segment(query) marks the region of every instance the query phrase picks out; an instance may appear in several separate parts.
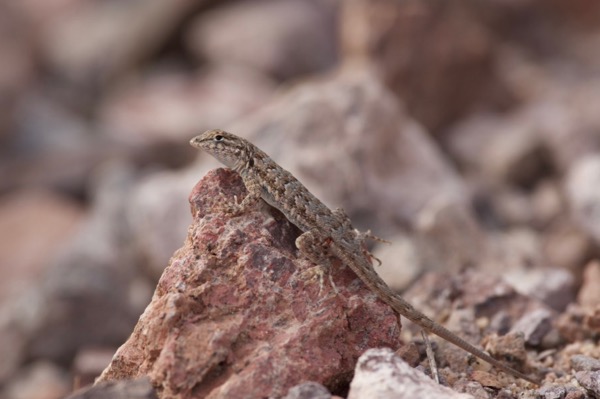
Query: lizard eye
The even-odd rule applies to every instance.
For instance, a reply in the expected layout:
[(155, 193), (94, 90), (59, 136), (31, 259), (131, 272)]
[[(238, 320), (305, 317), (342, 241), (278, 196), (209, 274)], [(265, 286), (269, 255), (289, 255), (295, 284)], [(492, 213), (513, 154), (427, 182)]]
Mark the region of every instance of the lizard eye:
[(216, 135), (214, 138), (215, 141), (219, 141), (219, 142), (223, 140), (224, 137), (221, 135)]

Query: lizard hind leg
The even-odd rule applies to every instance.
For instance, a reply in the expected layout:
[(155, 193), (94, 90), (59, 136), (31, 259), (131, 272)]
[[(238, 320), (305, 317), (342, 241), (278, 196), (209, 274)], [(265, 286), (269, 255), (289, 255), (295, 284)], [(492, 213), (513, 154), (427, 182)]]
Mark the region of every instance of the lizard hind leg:
[(382, 263), (381, 260), (368, 250), (365, 241), (368, 239), (388, 244), (391, 244), (391, 242), (380, 238), (372, 234), (370, 230), (365, 231), (367, 232), (362, 232), (354, 228), (354, 232), (358, 240), (362, 244), (363, 253), (367, 258), (375, 260), (380, 267)]
[(367, 248), (366, 244), (366, 240), (370, 240), (377, 241), (383, 243), (390, 244), (392, 243), (379, 237), (375, 235), (369, 230), (362, 232), (357, 229), (353, 227), (350, 219), (346, 212), (341, 208), (337, 208), (331, 212), (335, 215), (337, 220), (341, 221), (341, 231), (349, 232), (360, 243), (363, 248), (363, 252), (366, 257), (370, 259), (374, 259), (380, 266), (382, 264), (381, 260), (374, 256)]
[(322, 240), (316, 231), (309, 231), (300, 235), (295, 242), (302, 255), (316, 265), (302, 273), (314, 276), (318, 276), (320, 284), (319, 289), (319, 295), (320, 297), (323, 287), (324, 275), (327, 274), (331, 286), (337, 295), (339, 292), (331, 276), (331, 258), (326, 247), (326, 243)]

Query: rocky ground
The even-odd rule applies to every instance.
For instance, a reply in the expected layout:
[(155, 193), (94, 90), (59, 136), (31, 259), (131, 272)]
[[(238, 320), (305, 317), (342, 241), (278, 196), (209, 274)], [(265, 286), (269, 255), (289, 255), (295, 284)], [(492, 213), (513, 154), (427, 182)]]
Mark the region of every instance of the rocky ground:
[[(590, 0), (443, 1), (349, 0), (172, 1), (26, 0), (0, 3), (0, 288), (0, 398), (50, 399), (67, 397), (190, 398), (260, 397), (313, 398), (348, 397), (583, 398), (600, 396), (600, 28), (600, 3)], [(543, 382), (538, 388), (482, 364), (446, 342), (431, 337), (440, 383), (433, 382), (422, 333), (370, 294), (349, 270), (337, 264), (321, 285), (312, 265), (293, 246), (299, 231), (274, 209), (262, 204), (236, 219), (218, 212), (218, 199), (245, 195), (240, 179), (188, 145), (189, 139), (208, 128), (222, 128), (250, 139), (296, 176), (331, 207), (343, 207), (360, 230), (369, 229), (392, 244), (375, 243), (372, 251), (384, 264), (375, 268), (397, 292), (437, 321), (506, 362)]]

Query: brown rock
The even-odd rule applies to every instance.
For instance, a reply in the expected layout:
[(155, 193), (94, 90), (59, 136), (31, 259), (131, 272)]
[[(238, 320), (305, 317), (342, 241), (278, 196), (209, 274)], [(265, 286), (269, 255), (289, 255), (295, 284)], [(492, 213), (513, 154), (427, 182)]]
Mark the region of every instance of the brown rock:
[(586, 393), (580, 390), (574, 390), (572, 391), (567, 393), (565, 397), (563, 398), (568, 399), (585, 399), (586, 397)]
[(583, 355), (575, 355), (570, 358), (571, 367), (577, 371), (600, 371), (600, 359), (595, 359), (591, 357)]
[(525, 349), (525, 342), (523, 334), (519, 333), (511, 332), (502, 336), (491, 335), (486, 337), (484, 341), (486, 350), (490, 352), (495, 357), (503, 359), (510, 359), (511, 363), (515, 364), (518, 368), (522, 369), (527, 363), (527, 353)]
[[(404, 233), (392, 236), (385, 237), (391, 244), (377, 246), (373, 252), (376, 257), (381, 260), (382, 265), (376, 265), (375, 269), (380, 277), (394, 290), (398, 291), (402, 291), (420, 275), (426, 266), (421, 255), (418, 251), (419, 249), (414, 240)], [(402, 268), (397, 266), (402, 264)]]
[(590, 339), (593, 335), (586, 323), (586, 319), (589, 317), (587, 312), (577, 305), (572, 304), (561, 314), (560, 314), (556, 321), (556, 327), (567, 342), (576, 343)]
[(565, 186), (569, 201), (577, 220), (586, 231), (591, 234), (596, 242), (600, 242), (600, 217), (596, 211), (600, 205), (600, 193), (594, 189), (600, 182), (600, 156), (596, 155), (591, 155), (581, 159), (572, 165), (567, 177)]
[(166, 72), (152, 74), (145, 79), (133, 80), (119, 87), (108, 96), (100, 108), (100, 116), (104, 130), (117, 141), (125, 145), (140, 147), (147, 151), (165, 144), (178, 145), (180, 156), (194, 154), (188, 143), (190, 137), (205, 130), (226, 124), (262, 106), (273, 95), (274, 83), (262, 75), (247, 69), (222, 66), (218, 68), (212, 68), (193, 74), (181, 72)]
[(566, 214), (561, 221), (556, 223), (544, 232), (543, 241), (543, 252), (548, 263), (560, 267), (567, 269), (573, 276), (580, 276), (582, 268), (588, 260), (596, 254), (597, 250), (596, 242), (590, 235), (586, 228)]
[(33, 83), (35, 66), (33, 46), (29, 33), (22, 17), (17, 10), (19, 6), (13, 3), (4, 2), (0, 6), (0, 51), (3, 61), (0, 70), (0, 93), (2, 93), (2, 105), (0, 109), (0, 143), (4, 143), (5, 138), (13, 132), (14, 117), (19, 105), (19, 101), (28, 87)]
[(70, 390), (71, 383), (67, 375), (66, 371), (54, 364), (43, 361), (37, 361), (22, 368), (5, 384), (0, 392), (0, 397), (8, 399), (55, 399), (64, 397)]
[(97, 174), (94, 198), (87, 219), (81, 224), (77, 235), (64, 246), (59, 254), (47, 260), (49, 264), (37, 289), (23, 294), (30, 302), (35, 303), (36, 316), (29, 326), (27, 356), (31, 358), (43, 358), (67, 364), (80, 349), (87, 347), (117, 346), (126, 338), (150, 296), (140, 299), (140, 288), (149, 283), (136, 275), (135, 264), (130, 251), (130, 236), (124, 216), (124, 207), (131, 190), (133, 174), (126, 166), (113, 164)]
[(288, 79), (295, 76), (325, 69), (331, 66), (335, 60), (335, 29), (333, 8), (325, 2), (318, 1), (286, 0), (262, 0), (260, 1), (224, 3), (202, 14), (193, 22), (188, 37), (188, 45), (199, 58), (215, 64), (238, 65), (251, 68), (280, 79)]
[(494, 275), (501, 275), (506, 281), (520, 292), (530, 295), (540, 283), (540, 279), (543, 273), (538, 272), (535, 266), (542, 267), (545, 263), (543, 257), (539, 234), (534, 229), (525, 227), (523, 228), (512, 228), (490, 233), (489, 247), (491, 248), (491, 255), (487, 261), (479, 264), (481, 269)]
[(489, 22), (493, 23), (497, 31), (507, 39), (518, 40), (520, 46), (527, 47), (530, 52), (548, 54), (548, 48), (544, 43), (545, 39), (554, 43), (552, 54), (566, 56), (562, 47), (570, 44), (565, 39), (580, 36), (572, 34), (588, 31), (594, 31), (598, 28), (596, 22), (600, 14), (600, 7), (597, 2), (586, 0), (576, 0), (566, 4), (560, 0), (522, 0), (509, 2), (497, 1), (486, 3), (486, 15)]
[[(446, 275), (439, 273), (430, 273), (413, 283), (403, 296), (418, 309), (429, 315), (435, 315), (435, 320), (442, 323), (449, 329), (470, 342), (483, 347), (500, 359), (510, 359), (516, 368), (528, 367), (529, 362), (523, 337), (517, 334), (497, 335), (506, 333), (516, 321), (530, 308), (544, 308), (538, 302), (518, 294), (507, 284), (499, 278), (486, 273), (469, 270), (460, 274)], [(475, 362), (460, 349), (442, 340), (435, 338), (438, 367), (450, 369), (448, 379), (456, 380), (461, 373), (470, 374), (474, 369), (493, 374), (504, 384), (511, 383), (511, 377), (496, 371), (484, 362)], [(405, 328), (415, 334), (415, 326), (409, 323)], [(500, 317), (503, 321), (494, 321)]]
[(107, 83), (123, 76), (160, 47), (176, 27), (178, 22), (191, 12), (192, 8), (197, 6), (197, 2), (178, 1), (174, 2), (165, 2), (158, 0), (140, 2), (111, 3), (75, 1), (68, 7), (60, 12), (54, 12), (54, 19), (47, 21), (40, 35), (46, 59), (61, 76), (70, 82), (101, 90), (108, 86)]
[(550, 333), (552, 329), (552, 313), (546, 309), (537, 309), (523, 315), (514, 325), (511, 330), (514, 332), (521, 332), (525, 341), (528, 345), (535, 346), (540, 345), (546, 335)]
[(600, 306), (600, 263), (597, 259), (588, 263), (584, 270), (582, 285), (577, 298), (579, 304), (585, 308), (592, 309)]
[(384, 80), (394, 93), (404, 100), (410, 113), (418, 120), (434, 132), (465, 114), (474, 105), (495, 102), (490, 100), (503, 90), (494, 75), (492, 50), (495, 43), (492, 33), (478, 15), (476, 3), (471, 1), (449, 3), (441, 0), (423, 2), (418, 0), (403, 1), (385, 0), (355, 0), (344, 2), (341, 40), (345, 63), (361, 62), (374, 63)]
[(220, 169), (211, 172), (196, 186), (190, 197), (194, 220), (184, 247), (177, 251), (161, 278), (152, 301), (142, 316), (129, 340), (121, 347), (98, 381), (130, 378), (148, 374), (161, 395), (175, 398), (257, 397), (280, 396), (297, 383), (309, 380), (321, 383), (334, 392), (346, 383), (357, 358), (366, 348), (381, 346), (397, 347), (398, 319), (392, 310), (379, 301), (361, 284), (349, 284), (357, 279), (348, 269), (336, 267), (331, 272), (339, 294), (335, 293), (327, 278), (321, 287), (312, 265), (297, 256), (294, 240), (298, 232), (279, 213), (259, 204), (252, 212), (231, 219), (219, 210), (223, 193), (228, 200), (243, 197), (245, 189), (238, 174)]
[(144, 261), (139, 265), (148, 276), (152, 277), (153, 281), (158, 281), (164, 270), (165, 266), (176, 249), (180, 247), (186, 236), (186, 230), (190, 223), (191, 219), (186, 198), (189, 194), (189, 190), (198, 180), (198, 173), (194, 171), (188, 171), (193, 173), (165, 172), (148, 176), (138, 181), (132, 188), (131, 194), (127, 200), (125, 212), (131, 231), (131, 236), (136, 239), (131, 244), (137, 256)]
[(566, 387), (562, 386), (544, 386), (538, 391), (542, 399), (560, 399), (565, 398), (566, 394)]
[(439, 273), (428, 273), (411, 285), (410, 289), (405, 294), (405, 298), (410, 298), (415, 305), (421, 304), (423, 309), (429, 308), (440, 316), (447, 315), (453, 311), (452, 301), (457, 300), (455, 306), (460, 307), (456, 311), (473, 309), (473, 315), (476, 319), (481, 318), (491, 319), (494, 315), (500, 312), (509, 312), (510, 318), (514, 321), (520, 318), (526, 309), (531, 306), (530, 299), (517, 293), (511, 286), (498, 277), (470, 269), (461, 273), (450, 275)]
[(40, 294), (46, 274), (52, 266), (49, 260), (56, 256), (73, 236), (83, 217), (82, 211), (78, 205), (65, 198), (49, 192), (33, 190), (17, 192), (4, 196), (0, 202), (0, 265), (3, 278), (0, 282), (0, 299), (2, 314), (0, 321), (0, 381), (5, 382), (8, 377), (14, 373), (27, 356), (27, 346), (43, 315), (43, 301)]
[(475, 370), (471, 373), (471, 377), (485, 387), (489, 387), (498, 389), (503, 387), (504, 385), (502, 382), (498, 380), (498, 377), (485, 371), (479, 370)]
[[(521, 79), (516, 80), (515, 86), (531, 86), (533, 81), (536, 86), (525, 105), (509, 113), (501, 114), (487, 114), (476, 113), (460, 122), (447, 137), (447, 145), (459, 164), (480, 176), (483, 171), (487, 178), (503, 176), (514, 183), (533, 188), (535, 184), (554, 176), (570, 172), (574, 164), (582, 162), (586, 156), (595, 157), (600, 147), (600, 142), (594, 132), (600, 125), (600, 121), (595, 105), (598, 101), (600, 79), (583, 79), (580, 84), (559, 74), (546, 73), (536, 69)], [(584, 178), (593, 178), (596, 173), (588, 166), (587, 171), (593, 171)], [(585, 193), (584, 186), (580, 190)], [(493, 161), (488, 163), (488, 157)]]
[(28, 191), (16, 191), (10, 195), (4, 196), (0, 202), (0, 264), (2, 276), (0, 283), (0, 301), (4, 301), (9, 297), (22, 291), (28, 285), (39, 283), (39, 277), (48, 265), (48, 260), (55, 256), (72, 236), (83, 218), (83, 211), (80, 206), (66, 198), (47, 191), (34, 190)]
[(540, 300), (548, 306), (557, 311), (563, 311), (568, 305), (574, 301), (576, 290), (576, 282), (572, 273), (564, 269), (558, 268), (531, 268), (521, 267), (504, 273), (504, 279), (518, 290), (522, 294)]
[(510, 114), (508, 117), (502, 115), (476, 114), (472, 117), (465, 119), (455, 127), (448, 141), (449, 150), (463, 168), (476, 176), (482, 176), (486, 182), (496, 184), (500, 183), (520, 187), (531, 188), (543, 177), (547, 176), (548, 171), (552, 168), (553, 159), (546, 146), (542, 134), (538, 133), (539, 123), (533, 117), (533, 111), (528, 109)]
[(438, 198), (437, 201), (432, 199), (426, 203), (417, 215), (417, 220), (415, 228), (415, 235), (422, 264), (428, 265), (429, 270), (458, 271), (473, 264), (488, 254), (486, 236), (469, 208), (464, 204), (455, 203), (449, 199)]
[(595, 397), (600, 396), (600, 371), (577, 371), (575, 376), (580, 385), (588, 391), (588, 393)]
[(73, 361), (72, 368), (72, 372), (76, 379), (78, 386), (84, 386), (92, 384), (94, 381), (108, 365), (111, 361), (115, 350), (114, 348), (84, 348), (78, 352)]
[(566, 201), (562, 189), (557, 181), (548, 179), (540, 181), (535, 188), (531, 198), (535, 225), (543, 228), (549, 225), (553, 222), (557, 220), (560, 216), (565, 214), (567, 209)]
[(593, 310), (589, 311), (585, 318), (585, 325), (593, 334), (597, 334), (600, 330), (600, 305), (596, 305), (596, 306)]
[(417, 367), (421, 360), (421, 356), (417, 347), (414, 343), (410, 343), (406, 345), (403, 345), (400, 349), (395, 352), (400, 358), (407, 363), (412, 367)]
[[(479, 383), (470, 379), (463, 377), (452, 383), (452, 388), (459, 392), (463, 392), (467, 394), (471, 395), (475, 398), (480, 399), (487, 399), (491, 397), (489, 393), (489, 388), (486, 388)], [(513, 397), (505, 398), (501, 396), (502, 391), (501, 390), (496, 399), (513, 399)]]
[[(31, 187), (59, 189), (80, 196), (85, 192), (92, 169), (103, 160), (121, 153), (123, 148), (117, 148), (96, 135), (92, 135), (87, 121), (75, 112), (48, 95), (37, 93), (26, 96), (21, 100), (19, 106), (20, 112), (16, 113), (14, 120), (15, 127), (13, 140), (0, 149), (0, 190), (4, 191), (27, 186)], [(50, 130), (54, 134), (47, 134)]]

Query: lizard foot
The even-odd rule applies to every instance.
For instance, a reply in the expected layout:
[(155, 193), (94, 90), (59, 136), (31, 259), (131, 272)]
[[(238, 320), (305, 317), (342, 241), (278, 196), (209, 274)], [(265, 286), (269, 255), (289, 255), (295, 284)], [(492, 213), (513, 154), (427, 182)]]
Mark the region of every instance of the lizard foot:
[(296, 245), (300, 252), (316, 265), (315, 267), (309, 269), (304, 273), (309, 273), (319, 276), (320, 284), (319, 297), (321, 294), (324, 280), (323, 276), (327, 274), (331, 285), (336, 294), (340, 294), (331, 276), (331, 259), (324, 245), (324, 242), (318, 238), (319, 236), (317, 232), (313, 231), (309, 231), (300, 235), (296, 240)]
[(331, 273), (328, 273), (327, 268), (320, 265), (316, 265), (302, 272), (301, 277), (303, 279), (312, 280), (318, 277), (319, 283), (319, 291), (318, 296), (321, 297), (324, 285), (324, 276), (327, 275), (330, 284), (336, 294), (340, 294), (332, 278)]

